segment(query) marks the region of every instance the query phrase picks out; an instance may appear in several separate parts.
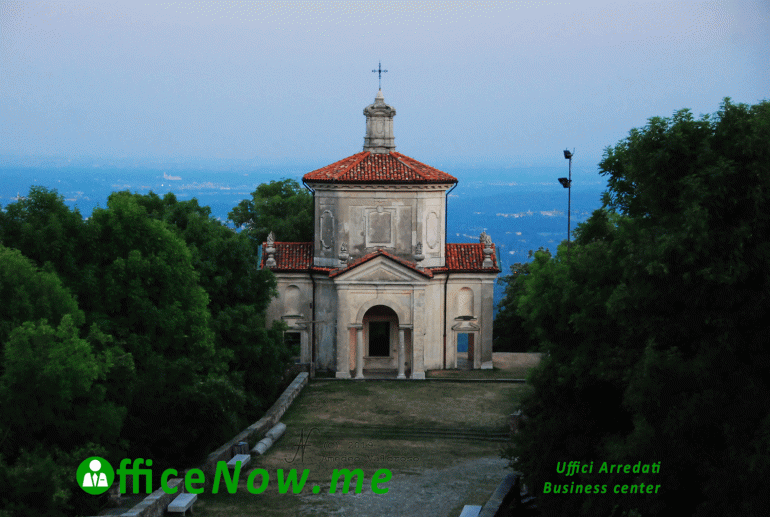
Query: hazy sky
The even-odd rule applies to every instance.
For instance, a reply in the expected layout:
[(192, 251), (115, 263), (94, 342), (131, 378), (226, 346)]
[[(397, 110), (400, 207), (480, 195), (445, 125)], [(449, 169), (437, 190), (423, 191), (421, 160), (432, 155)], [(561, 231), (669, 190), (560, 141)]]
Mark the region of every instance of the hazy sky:
[(563, 165), (562, 148), (576, 148), (575, 162), (595, 166), (604, 150), (655, 115), (666, 116), (686, 106), (696, 114), (716, 112), (723, 97), (751, 104), (770, 96), (770, 2), (674, 1), (657, 2), (165, 2), (0, 2), (0, 155), (82, 157), (100, 160), (254, 160), (259, 163), (312, 163), (319, 167), (361, 151), (366, 123), (362, 111), (377, 95), (377, 61), (382, 60), (384, 100), (398, 110), (394, 123), (397, 150), (429, 164)]

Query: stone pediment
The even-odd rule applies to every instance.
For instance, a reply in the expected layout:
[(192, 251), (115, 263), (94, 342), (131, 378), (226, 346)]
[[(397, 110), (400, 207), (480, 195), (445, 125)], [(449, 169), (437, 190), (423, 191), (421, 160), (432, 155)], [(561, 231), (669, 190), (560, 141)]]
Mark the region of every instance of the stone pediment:
[(348, 270), (336, 277), (338, 281), (374, 284), (375, 283), (423, 283), (428, 279), (420, 273), (393, 260), (386, 256), (381, 255), (374, 258)]

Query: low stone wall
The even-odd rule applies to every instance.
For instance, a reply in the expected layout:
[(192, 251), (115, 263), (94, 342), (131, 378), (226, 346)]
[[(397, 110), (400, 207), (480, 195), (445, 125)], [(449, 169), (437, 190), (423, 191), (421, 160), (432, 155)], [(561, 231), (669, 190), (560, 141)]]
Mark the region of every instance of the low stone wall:
[[(254, 435), (263, 435), (278, 422), (296, 397), (308, 382), (309, 375), (306, 371), (298, 374), (294, 380), (286, 389), (260, 420), (250, 426), (212, 453), (208, 457), (202, 468), (206, 475), (206, 484), (213, 483), (217, 462), (230, 460), (233, 454), (233, 448), (238, 442), (247, 441)], [(160, 488), (148, 496), (140, 503), (121, 515), (123, 517), (160, 517), (166, 515), (166, 509), (173, 499), (180, 494), (185, 492), (182, 478), (169, 480), (169, 487), (179, 486), (178, 492), (173, 494), (167, 494)]]
[(178, 491), (173, 494), (167, 494), (162, 489), (158, 489), (148, 496), (140, 503), (121, 515), (121, 517), (163, 517), (166, 513), (166, 509), (171, 502), (179, 495), (185, 492), (184, 484), (182, 478), (175, 478), (168, 481), (169, 487), (178, 487)]
[(520, 477), (515, 474), (508, 474), (503, 480), (490, 498), (481, 510), (477, 517), (506, 517), (515, 515), (520, 505)]
[(301, 372), (293, 381), (271, 407), (267, 411), (263, 417), (209, 455), (202, 469), (206, 474), (206, 480), (213, 480), (218, 461), (228, 461), (232, 456), (232, 449), (238, 442), (247, 441), (253, 436), (262, 436), (277, 423), (296, 397), (308, 382), (310, 375), (306, 372)]

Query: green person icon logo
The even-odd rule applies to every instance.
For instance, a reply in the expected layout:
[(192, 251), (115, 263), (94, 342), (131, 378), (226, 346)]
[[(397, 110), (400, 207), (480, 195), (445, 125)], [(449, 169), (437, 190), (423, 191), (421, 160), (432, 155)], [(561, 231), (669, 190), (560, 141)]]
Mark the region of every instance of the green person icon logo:
[(87, 493), (94, 495), (98, 495), (107, 491), (114, 481), (114, 471), (111, 465), (104, 459), (100, 457), (90, 457), (83, 461), (79, 466), (77, 470), (77, 481), (79, 486)]

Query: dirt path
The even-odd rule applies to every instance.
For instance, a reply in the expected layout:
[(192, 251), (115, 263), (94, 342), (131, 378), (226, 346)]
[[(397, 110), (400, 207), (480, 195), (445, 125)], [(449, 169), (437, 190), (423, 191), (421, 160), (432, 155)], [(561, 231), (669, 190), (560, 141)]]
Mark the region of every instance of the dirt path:
[(507, 462), (497, 457), (483, 457), (477, 459), (462, 461), (451, 467), (440, 469), (428, 469), (417, 475), (397, 476), (385, 485), (389, 490), (387, 494), (375, 494), (365, 485), (361, 494), (325, 494), (302, 496), (303, 502), (310, 503), (302, 506), (299, 515), (317, 515), (399, 517), (410, 516), (454, 517), (459, 514), (459, 509), (478, 493), (486, 489), (493, 490), (508, 472), (506, 468)]

